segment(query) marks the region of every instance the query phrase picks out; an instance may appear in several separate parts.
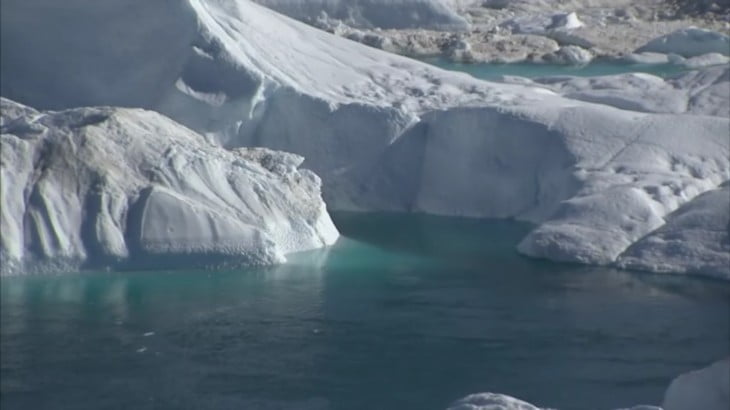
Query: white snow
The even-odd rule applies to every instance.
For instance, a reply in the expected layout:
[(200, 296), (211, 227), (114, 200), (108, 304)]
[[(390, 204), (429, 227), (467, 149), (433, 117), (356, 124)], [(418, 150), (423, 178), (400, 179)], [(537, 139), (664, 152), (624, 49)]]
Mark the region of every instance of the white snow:
[(454, 1), (436, 0), (256, 0), (256, 2), (291, 17), (305, 22), (312, 23), (322, 18), (332, 19), (342, 21), (351, 27), (393, 29), (416, 28), (443, 30), (466, 30), (469, 26), (466, 20), (457, 13), (455, 9), (457, 5)]
[(704, 368), (683, 374), (674, 379), (665, 393), (663, 405), (664, 410), (725, 410), (730, 408), (730, 358), (726, 358)]
[(585, 65), (589, 63), (593, 60), (593, 55), (590, 51), (578, 46), (570, 45), (561, 47), (554, 53), (546, 55), (545, 58), (548, 62), (561, 64), (578, 65)]
[(619, 266), (660, 272), (664, 271), (693, 273), (730, 280), (730, 226), (730, 185), (725, 183), (725, 186), (702, 194), (680, 208), (666, 218), (666, 224), (629, 247), (618, 259)]
[[(315, 29), (244, 0), (189, 0), (178, 2), (139, 2), (127, 0), (89, 5), (87, 0), (68, 0), (60, 11), (55, 0), (34, 0), (32, 8), (28, 2), (2, 3), (0, 72), (4, 95), (32, 106), (57, 109), (85, 105), (122, 105), (156, 110), (204, 135), (210, 141), (225, 147), (260, 146), (292, 152), (305, 157), (303, 165), (322, 177), (324, 197), (330, 209), (415, 211), (448, 215), (514, 218), (535, 222), (539, 226), (519, 246), (527, 255), (588, 263), (613, 264), (628, 247), (664, 224), (666, 217), (690, 200), (730, 179), (730, 142), (726, 136), (730, 122), (716, 107), (728, 107), (725, 75), (713, 69), (696, 71), (671, 84), (680, 90), (676, 95), (669, 92), (661, 79), (637, 76), (649, 96), (656, 91), (656, 102), (637, 107), (608, 98), (584, 101), (566, 92), (546, 89), (544, 84), (498, 84), (477, 80), (465, 74), (448, 72), (361, 45)], [(187, 246), (186, 241), (159, 243), (150, 233), (149, 246), (165, 252)], [(154, 191), (153, 204), (166, 207), (179, 201), (174, 193)], [(212, 217), (206, 226), (233, 235), (238, 229)], [(198, 208), (178, 206), (178, 217), (189, 218)], [(630, 89), (629, 79), (616, 79), (617, 88)], [(125, 14), (129, 4), (142, 18)], [(673, 108), (690, 101), (687, 110)], [(151, 216), (161, 208), (149, 207)], [(84, 47), (69, 47), (75, 40)], [(191, 229), (204, 229), (190, 222)]]
[(477, 393), (465, 397), (453, 403), (447, 410), (542, 410), (532, 405), (510, 396), (496, 393)]
[(680, 55), (686, 57), (693, 57), (711, 53), (718, 53), (724, 55), (730, 55), (730, 37), (726, 34), (709, 30), (693, 27), (680, 29), (663, 36), (653, 39), (643, 46), (639, 47), (635, 52), (652, 52), (669, 54), (671, 53)]
[(283, 261), (285, 254), (331, 244), (338, 236), (319, 194), (319, 179), (309, 171), (297, 169), (302, 157), (263, 149), (241, 149), (228, 151), (206, 142), (202, 136), (156, 113), (137, 109), (105, 108), (81, 108), (58, 112), (38, 112), (2, 97), (2, 123), (0, 127), (2, 142), (2, 274), (74, 270), (80, 267), (123, 266), (130, 261), (136, 267), (268, 264)]
[[(724, 410), (730, 408), (730, 358), (726, 358), (707, 367), (680, 375), (672, 381), (665, 393), (662, 407), (651, 405), (639, 405), (615, 410)], [(451, 404), (447, 410), (548, 410), (550, 409), (537, 407), (531, 404), (507, 395), (496, 393), (475, 393), (467, 396)]]
[(699, 56), (688, 58), (679, 63), (690, 68), (698, 68), (719, 65), (725, 65), (730, 63), (730, 57), (719, 53), (708, 53)]
[[(585, 48), (591, 48), (594, 44), (590, 41), (575, 32), (575, 30), (584, 27), (584, 23), (580, 20), (575, 12), (561, 12), (553, 14), (532, 14), (520, 15), (504, 22), (499, 25), (500, 28), (508, 30), (514, 34), (523, 34), (548, 37), (556, 41), (561, 45), (568, 57), (573, 57), (578, 53), (580, 54), (579, 63), (586, 63), (590, 61), (589, 57), (586, 62), (586, 56), (592, 54)], [(567, 59), (566, 64), (578, 64), (569, 58)], [(553, 62), (562, 62), (559, 60), (553, 60)]]
[[(478, 393), (469, 395), (451, 404), (446, 410), (552, 410), (549, 408), (545, 408), (537, 407), (529, 403), (507, 395), (496, 393), (488, 393)], [(615, 410), (664, 410), (660, 407), (647, 405), (640, 405), (629, 408), (617, 409)]]
[(502, 27), (510, 29), (513, 33), (530, 34), (536, 34), (543, 35), (552, 30), (573, 30), (584, 26), (575, 12), (559, 13), (547, 15), (529, 15), (517, 17), (502, 23)]
[(665, 79), (654, 75), (643, 73), (632, 73), (595, 77), (554, 76), (527, 80), (517, 77), (507, 77), (505, 81), (544, 87), (568, 98), (614, 106), (626, 110), (654, 113), (687, 113), (723, 117), (727, 117), (730, 112), (730, 68), (726, 66), (718, 66), (699, 71), (692, 71)]

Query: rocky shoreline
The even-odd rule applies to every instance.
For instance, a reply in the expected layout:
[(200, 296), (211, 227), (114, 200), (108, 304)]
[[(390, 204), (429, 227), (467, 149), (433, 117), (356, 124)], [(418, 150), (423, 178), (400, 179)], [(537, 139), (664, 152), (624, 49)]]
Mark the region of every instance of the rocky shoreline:
[(693, 67), (727, 63), (730, 46), (711, 51), (714, 55), (699, 61), (684, 62), (686, 55), (667, 53), (636, 53), (652, 40), (692, 26), (725, 38), (730, 29), (730, 4), (719, 5), (715, 2), (703, 9), (697, 4), (680, 1), (646, 0), (638, 2), (597, 0), (583, 0), (561, 1), (557, 8), (553, 2), (516, 0), (506, 1), (488, 0), (480, 3), (455, 4), (457, 12), (470, 23), (468, 30), (444, 31), (425, 29), (387, 29), (355, 27), (338, 19), (331, 19), (324, 14), (308, 22), (321, 29), (364, 44), (398, 54), (418, 58), (440, 56), (456, 62), (475, 63), (513, 63), (520, 62), (566, 64), (585, 64), (595, 59), (610, 59), (630, 62), (686, 64)]

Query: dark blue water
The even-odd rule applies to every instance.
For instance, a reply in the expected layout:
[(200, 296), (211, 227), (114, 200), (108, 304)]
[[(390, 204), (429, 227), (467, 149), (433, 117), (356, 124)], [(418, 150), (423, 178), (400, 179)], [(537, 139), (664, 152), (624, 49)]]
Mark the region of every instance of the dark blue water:
[(274, 268), (219, 272), (191, 271), (161, 272), (87, 273), (50, 277), (14, 277), (1, 280), (1, 409), (440, 409), (465, 394), (487, 390), (513, 395), (540, 405), (572, 409), (606, 409), (638, 403), (659, 403), (665, 387), (674, 375), (706, 364), (728, 353), (730, 285), (721, 282), (555, 264), (527, 259), (515, 254), (514, 245), (529, 227), (517, 223), (399, 215), (338, 215), (336, 221), (345, 236), (330, 250), (295, 255), (287, 265)]
[(468, 64), (462, 63), (456, 63), (443, 58), (434, 57), (421, 60), (425, 62), (447, 70), (466, 72), (474, 77), (493, 81), (497, 81), (506, 75), (530, 78), (550, 76), (578, 76), (583, 77), (609, 75), (637, 72), (647, 73), (663, 77), (674, 75), (687, 71), (686, 67), (673, 64), (629, 64), (606, 61), (596, 61), (583, 66), (560, 65), (554, 64), (520, 63), (503, 64), (483, 63)]

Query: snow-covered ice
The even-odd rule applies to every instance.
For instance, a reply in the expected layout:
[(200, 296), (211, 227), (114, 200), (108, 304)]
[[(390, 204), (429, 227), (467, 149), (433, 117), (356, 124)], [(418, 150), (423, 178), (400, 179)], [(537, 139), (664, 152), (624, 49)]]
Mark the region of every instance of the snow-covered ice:
[(451, 404), (447, 410), (542, 410), (532, 405), (510, 396), (496, 393), (476, 393), (463, 398)]
[(569, 13), (561, 13), (545, 15), (531, 15), (516, 17), (505, 22), (501, 25), (516, 33), (527, 34), (535, 34), (544, 35), (553, 30), (573, 30), (581, 27), (584, 25), (580, 20), (574, 11)]
[(715, 116), (727, 118), (730, 114), (730, 67), (724, 65), (697, 71), (692, 71), (667, 78), (660, 77), (645, 73), (630, 73), (596, 77), (555, 76), (527, 80), (522, 78), (506, 77), (505, 81), (544, 87), (567, 98), (608, 105), (625, 110), (654, 113), (684, 113)]
[(663, 405), (664, 410), (725, 410), (730, 408), (730, 358), (726, 358), (712, 364), (707, 367), (683, 374), (674, 379), (665, 393)]
[(619, 266), (644, 270), (694, 273), (729, 280), (728, 267), (730, 263), (730, 184), (726, 183), (723, 187), (709, 191), (697, 197), (668, 216), (664, 225), (632, 245), (618, 259)]
[(256, 0), (256, 2), (296, 19), (310, 23), (316, 23), (318, 19), (324, 18), (342, 21), (351, 27), (362, 28), (400, 29), (407, 28), (420, 28), (442, 30), (466, 30), (469, 26), (467, 21), (455, 11), (453, 2), (441, 0)]
[[(673, 94), (662, 79), (636, 75), (645, 95), (658, 95), (655, 102), (636, 107), (611, 97), (587, 99), (540, 84), (496, 84), (439, 69), (333, 36), (244, 0), (190, 0), (178, 2), (139, 2), (128, 0), (89, 5), (87, 0), (68, 0), (60, 12), (51, 0), (33, 0), (31, 8), (28, 2), (2, 3), (1, 70), (4, 95), (35, 107), (57, 109), (87, 105), (122, 105), (156, 110), (204, 135), (211, 142), (229, 148), (259, 145), (304, 156), (304, 166), (322, 177), (324, 197), (330, 209), (411, 211), (477, 217), (519, 218), (539, 225), (520, 245), (520, 251), (532, 256), (587, 263), (614, 264), (631, 245), (663, 226), (672, 213), (699, 195), (730, 179), (730, 142), (727, 137), (730, 120), (714, 107), (728, 107), (726, 71), (699, 70), (672, 84), (680, 90)], [(618, 88), (629, 89), (633, 80), (619, 77), (611, 80)], [(595, 95), (599, 90), (591, 86), (576, 92)], [(157, 202), (162, 206), (173, 200), (161, 194)], [(124, 13), (133, 2), (135, 14)], [(67, 47), (76, 40), (84, 47)]]
[[(730, 358), (726, 358), (701, 369), (682, 374), (673, 380), (665, 393), (662, 407), (651, 405), (639, 405), (615, 410), (724, 410), (730, 408)], [(513, 397), (503, 394), (486, 392), (472, 394), (458, 400), (449, 406), (448, 410), (550, 410), (546, 408), (541, 408)]]
[(285, 254), (331, 244), (338, 236), (320, 197), (319, 180), (312, 172), (296, 169), (303, 159), (299, 156), (263, 149), (240, 149), (229, 151), (206, 142), (202, 136), (154, 112), (137, 109), (105, 108), (81, 108), (58, 112), (38, 112), (2, 97), (0, 130), (2, 138), (2, 274), (74, 270), (80, 267), (133, 266), (137, 268), (165, 266), (229, 266), (281, 262)]
[(653, 39), (646, 44), (638, 48), (635, 52), (653, 52), (669, 54), (676, 54), (685, 57), (693, 57), (711, 53), (718, 53), (724, 55), (730, 55), (730, 37), (726, 34), (710, 30), (693, 27), (680, 29), (663, 36)]

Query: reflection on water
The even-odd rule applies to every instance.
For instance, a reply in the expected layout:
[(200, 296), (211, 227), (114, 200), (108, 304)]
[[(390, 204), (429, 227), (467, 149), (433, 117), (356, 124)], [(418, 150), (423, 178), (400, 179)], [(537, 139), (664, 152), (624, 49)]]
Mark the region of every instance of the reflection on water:
[(204, 271), (88, 273), (48, 277), (4, 278), (1, 283), (1, 331), (2, 369), (0, 405), (4, 409), (22, 408), (319, 409), (437, 409), (466, 394), (478, 391), (498, 391), (543, 405), (567, 409), (610, 408), (639, 403), (658, 403), (671, 376), (703, 365), (728, 353), (730, 286), (720, 282), (550, 263), (522, 258), (513, 249), (530, 227), (520, 223), (406, 215), (375, 215), (339, 214), (334, 217), (344, 236), (330, 249), (292, 255), (287, 265), (243, 271), (208, 272)]

